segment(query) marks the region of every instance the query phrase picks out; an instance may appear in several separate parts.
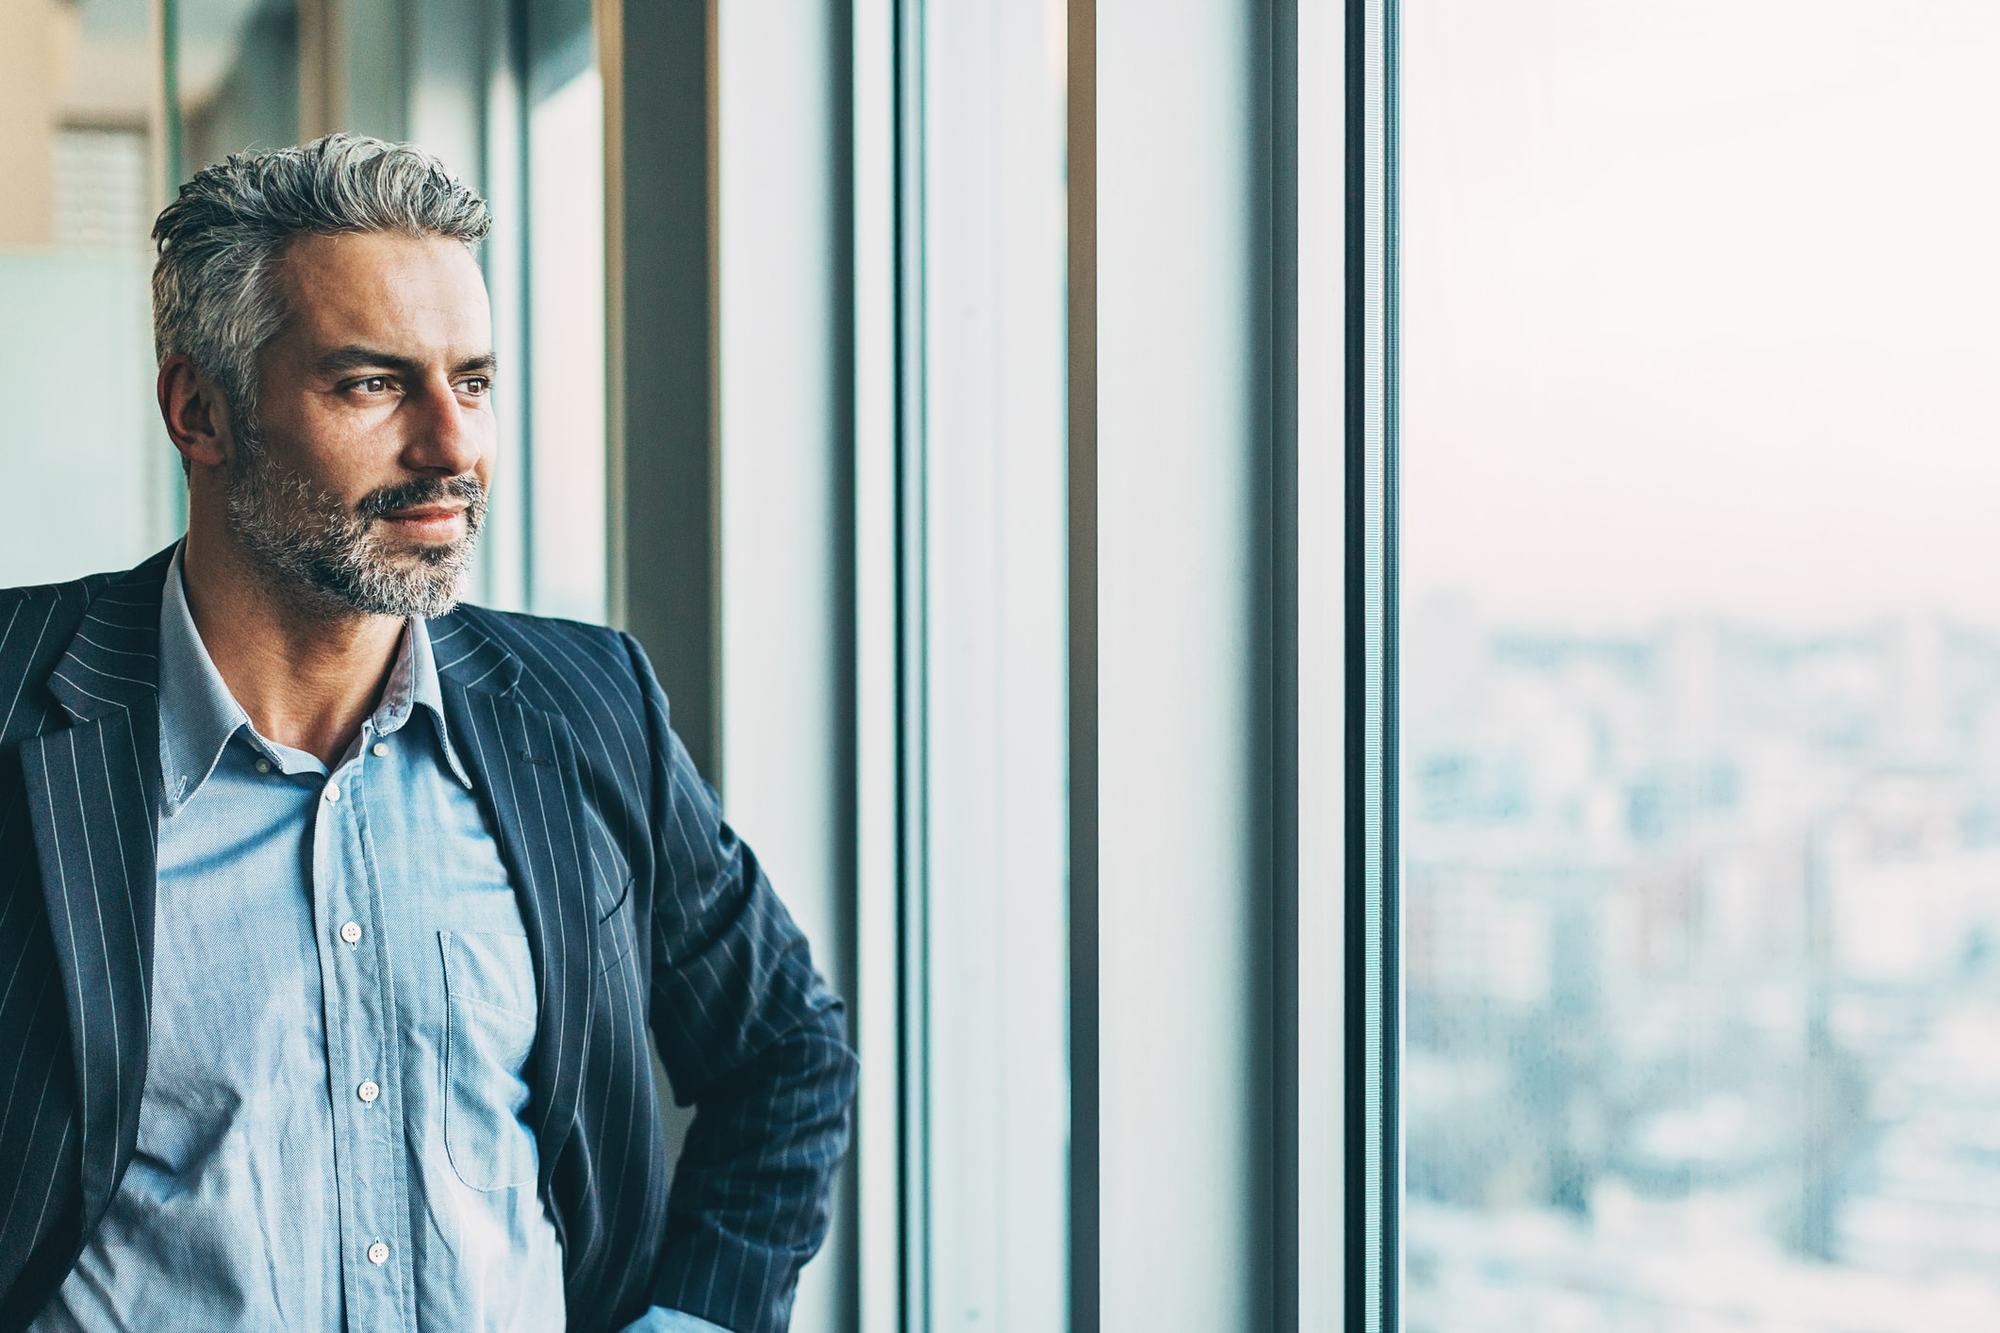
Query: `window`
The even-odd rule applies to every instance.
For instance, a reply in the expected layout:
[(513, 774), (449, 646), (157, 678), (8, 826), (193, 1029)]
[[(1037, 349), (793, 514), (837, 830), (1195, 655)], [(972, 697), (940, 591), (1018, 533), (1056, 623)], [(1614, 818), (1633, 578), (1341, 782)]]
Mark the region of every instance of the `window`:
[(1976, 162), (2000, 102), (1987, 73), (2000, 50), (2000, 15), (1968, 4), (1515, 5), (1416, 0), (1401, 6), (1402, 835), (1404, 1323), (1408, 1330), (1671, 1328), (1924, 1329), (1988, 1327), (2000, 1321), (1999, 1082), (1986, 1071), (1999, 1024), (2000, 604), (1986, 575), (1999, 473), (1988, 394), (2000, 276), (1988, 239), (2000, 196)]
[(224, 0), (215, 4), (172, 8), (164, 64), (173, 106), (174, 153), (169, 169), (172, 187), (202, 167), (251, 146), (274, 147), (298, 142), (301, 128), (301, 35), (297, 5), (288, 2), (264, 3), (259, 0)]
[(531, 78), (527, 120), (528, 194), (528, 278), (526, 362), (527, 440), (517, 475), (505, 483), (525, 490), (529, 530), (527, 582), (530, 608), (540, 613), (601, 622), (606, 617), (608, 564), (606, 442), (603, 90), (594, 61), (571, 73), (564, 70), (544, 93)]

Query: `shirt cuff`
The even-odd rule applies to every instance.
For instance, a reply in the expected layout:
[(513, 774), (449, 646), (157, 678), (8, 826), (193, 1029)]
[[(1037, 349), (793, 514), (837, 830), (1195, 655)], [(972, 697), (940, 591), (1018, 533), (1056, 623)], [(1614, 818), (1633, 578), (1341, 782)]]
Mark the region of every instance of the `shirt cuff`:
[(720, 1326), (698, 1317), (678, 1311), (655, 1306), (637, 1320), (626, 1326), (622, 1333), (730, 1333)]

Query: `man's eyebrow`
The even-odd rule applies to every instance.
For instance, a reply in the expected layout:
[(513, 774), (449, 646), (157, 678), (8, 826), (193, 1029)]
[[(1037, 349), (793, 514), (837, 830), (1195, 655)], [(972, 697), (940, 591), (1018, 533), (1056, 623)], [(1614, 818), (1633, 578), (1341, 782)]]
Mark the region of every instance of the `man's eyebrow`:
[(415, 360), (382, 350), (359, 345), (345, 345), (322, 355), (315, 364), (315, 371), (326, 374), (335, 374), (359, 369), (378, 368), (406, 373), (420, 368)]
[[(358, 345), (347, 345), (328, 352), (315, 362), (315, 370), (321, 374), (338, 374), (355, 370), (380, 368), (407, 375), (420, 373), (424, 365), (415, 359), (379, 349)], [(498, 367), (495, 356), (489, 352), (463, 359), (454, 365), (452, 374), (491, 373)]]

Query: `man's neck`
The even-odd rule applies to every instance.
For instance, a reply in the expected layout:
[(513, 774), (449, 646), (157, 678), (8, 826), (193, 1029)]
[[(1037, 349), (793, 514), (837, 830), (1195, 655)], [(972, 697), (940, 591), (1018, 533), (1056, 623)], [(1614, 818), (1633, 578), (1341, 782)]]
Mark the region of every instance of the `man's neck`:
[(262, 737), (314, 754), (331, 768), (338, 762), (380, 696), (406, 623), (398, 618), (313, 606), (310, 597), (288, 597), (273, 587), (227, 538), (217, 540), (191, 528), (181, 551), (182, 573), (190, 611), (205, 648), (224, 682)]

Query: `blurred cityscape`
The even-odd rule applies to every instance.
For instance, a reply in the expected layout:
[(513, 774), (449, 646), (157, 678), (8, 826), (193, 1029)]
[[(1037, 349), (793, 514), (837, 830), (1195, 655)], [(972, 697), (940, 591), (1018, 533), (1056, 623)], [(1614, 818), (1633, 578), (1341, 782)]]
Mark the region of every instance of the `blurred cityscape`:
[(1794, 1330), (1829, 1333), (2000, 1328), (2000, 629), (1918, 614), (1811, 632), (1694, 615), (1612, 635), (1491, 622), (1469, 598), (1440, 594), (1411, 603), (1403, 628), (1405, 1328), (1412, 1333), (1593, 1330)]

